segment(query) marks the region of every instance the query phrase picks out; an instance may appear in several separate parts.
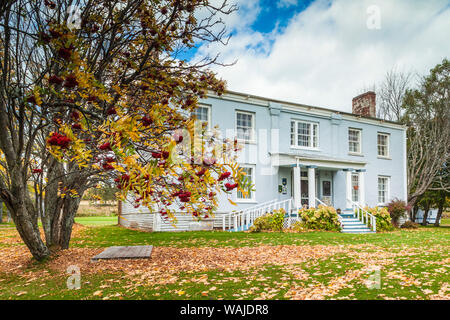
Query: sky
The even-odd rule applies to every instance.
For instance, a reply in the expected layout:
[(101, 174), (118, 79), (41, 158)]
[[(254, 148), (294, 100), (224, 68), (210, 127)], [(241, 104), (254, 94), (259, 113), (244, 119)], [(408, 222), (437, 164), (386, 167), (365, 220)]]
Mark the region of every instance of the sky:
[(351, 99), (366, 89), (380, 83), (387, 72), (393, 69), (425, 75), (446, 57), (450, 59), (450, 0), (252, 0), (228, 0), (238, 6), (240, 10), (223, 18), (232, 37), (227, 45), (200, 45), (192, 57), (192, 61), (219, 53), (221, 62), (234, 65), (225, 67), (217, 66), (212, 68), (226, 82), (229, 90), (271, 98), (351, 112)]

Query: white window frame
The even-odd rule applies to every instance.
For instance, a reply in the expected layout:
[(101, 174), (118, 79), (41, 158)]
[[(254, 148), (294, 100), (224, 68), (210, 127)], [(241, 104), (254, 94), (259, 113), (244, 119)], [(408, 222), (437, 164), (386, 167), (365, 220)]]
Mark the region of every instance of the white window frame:
[[(207, 129), (210, 130), (211, 130), (211, 121), (212, 123), (211, 114), (211, 106), (209, 105), (200, 104), (199, 103), (198, 108), (206, 108), (208, 110), (207, 115), (208, 118), (207, 123)], [(204, 120), (201, 120), (197, 119), (196, 121), (204, 122)], [(195, 114), (196, 113), (192, 112), (192, 115), (195, 116)]]
[[(251, 197), (249, 198), (239, 198), (239, 191), (236, 191), (236, 193), (235, 198), (237, 203), (255, 203), (256, 201), (256, 191), (251, 191)], [(256, 180), (255, 182), (256, 176), (256, 165), (248, 164), (240, 164), (239, 166), (242, 168), (250, 168), (251, 170), (251, 183), (252, 185), (256, 185)]]
[[(352, 127), (348, 128), (348, 150), (349, 154), (354, 155), (361, 155), (362, 153), (362, 129), (356, 128), (350, 128)], [(350, 148), (350, 143), (356, 141), (350, 141), (350, 131), (354, 131), (359, 133), (358, 136), (358, 141), (359, 151), (351, 151)]]
[[(377, 180), (377, 200), (378, 206), (383, 206), (387, 204), (390, 198), (390, 178), (392, 177), (388, 176), (378, 175)], [(386, 179), (386, 185), (385, 183), (386, 188), (385, 193), (385, 197), (384, 202), (380, 202), (380, 194), (379, 196), (380, 190), (379, 186), (380, 188), (379, 180), (381, 179)]]
[[(389, 159), (390, 157), (390, 134), (388, 133), (378, 132), (377, 135), (377, 156), (380, 158), (385, 158)], [(387, 154), (385, 155), (380, 155), (379, 150), (379, 142), (378, 137), (380, 136), (385, 136), (386, 138), (386, 146)]]
[[(290, 124), (290, 144), (291, 148), (297, 149), (312, 150), (319, 150), (320, 141), (319, 136), (320, 138), (319, 129), (320, 131), (320, 126), (318, 122), (315, 122), (300, 120), (291, 119)], [(311, 126), (310, 128), (309, 143), (312, 145), (307, 147), (298, 145), (298, 125), (299, 123), (308, 124)], [(317, 144), (314, 148), (313, 143), (313, 133), (314, 131), (313, 126), (316, 126), (316, 136)], [(294, 144), (292, 144), (292, 134), (291, 130), (292, 126), (292, 122), (294, 122), (295, 123), (294, 128)]]
[[(239, 142), (246, 143), (256, 143), (255, 130), (255, 113), (246, 111), (236, 110), (235, 113), (235, 124), (236, 136)], [(252, 117), (250, 135), (250, 139), (243, 139), (238, 137), (238, 128), (237, 124), (238, 118), (238, 114), (242, 114), (249, 115)]]

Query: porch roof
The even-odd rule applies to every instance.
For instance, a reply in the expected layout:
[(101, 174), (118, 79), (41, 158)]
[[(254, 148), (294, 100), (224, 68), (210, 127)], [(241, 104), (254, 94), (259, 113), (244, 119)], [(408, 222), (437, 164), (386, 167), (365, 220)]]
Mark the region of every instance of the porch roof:
[(314, 155), (301, 155), (293, 153), (276, 153), (271, 155), (273, 160), (272, 163), (281, 167), (292, 167), (297, 165), (297, 160), (300, 166), (316, 166), (319, 168), (336, 169), (334, 170), (345, 169), (363, 169), (367, 163), (366, 161), (361, 161), (338, 158), (325, 156)]

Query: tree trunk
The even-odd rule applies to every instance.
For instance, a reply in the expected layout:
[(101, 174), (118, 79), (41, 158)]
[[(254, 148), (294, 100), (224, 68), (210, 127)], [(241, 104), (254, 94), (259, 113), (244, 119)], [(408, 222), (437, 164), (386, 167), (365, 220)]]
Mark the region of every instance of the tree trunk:
[(436, 218), (434, 225), (435, 227), (439, 227), (440, 225), (440, 220), (442, 216), (445, 202), (446, 200), (446, 196), (444, 192), (443, 195), (439, 201), (438, 204), (438, 210)]
[(3, 221), (3, 202), (0, 201), (0, 223), (4, 222)]
[(37, 223), (34, 223), (30, 212), (28, 212), (25, 206), (21, 205), (16, 208), (10, 208), (10, 212), (12, 213), (12, 218), (15, 224), (20, 236), (28, 248), (35, 259), (40, 261), (49, 256), (50, 252), (42, 240), (40, 236), (39, 229)]
[(75, 215), (78, 209), (81, 200), (81, 196), (74, 198), (67, 198), (63, 200), (63, 204), (61, 209), (57, 217), (53, 221), (51, 233), (51, 240), (53, 247), (61, 249), (68, 249), (69, 247)]
[(422, 224), (424, 226), (428, 225), (427, 224), (427, 220), (429, 212), (430, 204), (429, 205), (428, 202), (424, 208), (424, 212)]

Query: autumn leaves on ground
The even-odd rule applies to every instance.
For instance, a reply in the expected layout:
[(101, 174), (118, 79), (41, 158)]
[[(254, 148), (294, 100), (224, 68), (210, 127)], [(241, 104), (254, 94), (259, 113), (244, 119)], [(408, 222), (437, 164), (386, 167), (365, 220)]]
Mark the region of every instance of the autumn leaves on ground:
[[(220, 232), (148, 233), (124, 229), (100, 219), (100, 223), (83, 220), (75, 227), (71, 249), (63, 251), (42, 263), (33, 262), (28, 251), (11, 225), (0, 225), (0, 299), (7, 299), (450, 299), (449, 254), (450, 227), (437, 228), (429, 227), (408, 231), (404, 230), (370, 235), (353, 235), (329, 232), (284, 233), (234, 233)], [(106, 247), (114, 245), (138, 245), (151, 244), (155, 246), (151, 259), (90, 262), (91, 258)], [(81, 288), (77, 290), (67, 288), (68, 266), (78, 266), (81, 272)]]

